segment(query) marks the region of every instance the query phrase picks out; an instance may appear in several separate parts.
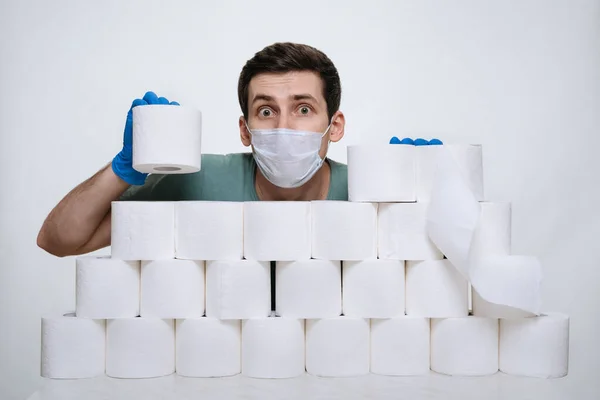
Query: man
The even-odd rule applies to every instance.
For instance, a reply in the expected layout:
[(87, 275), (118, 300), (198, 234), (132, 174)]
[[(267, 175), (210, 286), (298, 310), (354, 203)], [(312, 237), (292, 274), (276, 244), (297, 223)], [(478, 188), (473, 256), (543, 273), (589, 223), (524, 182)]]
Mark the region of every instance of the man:
[[(242, 114), (239, 119), (240, 138), (244, 145), (252, 148), (252, 152), (224, 155), (203, 155), (199, 172), (191, 174), (146, 176), (132, 168), (132, 113), (130, 108), (125, 125), (123, 149), (112, 162), (68, 193), (51, 212), (42, 226), (37, 239), (38, 246), (52, 254), (61, 257), (87, 253), (110, 245), (111, 202), (117, 200), (147, 200), (168, 201), (191, 200), (240, 201), (282, 201), (347, 200), (347, 166), (326, 158), (329, 142), (337, 142), (344, 136), (345, 118), (339, 108), (341, 96), (341, 85), (336, 67), (324, 53), (310, 46), (291, 43), (275, 43), (259, 52), (244, 65), (239, 78), (238, 96)], [(135, 99), (131, 108), (148, 104), (177, 104), (148, 91), (143, 99)]]

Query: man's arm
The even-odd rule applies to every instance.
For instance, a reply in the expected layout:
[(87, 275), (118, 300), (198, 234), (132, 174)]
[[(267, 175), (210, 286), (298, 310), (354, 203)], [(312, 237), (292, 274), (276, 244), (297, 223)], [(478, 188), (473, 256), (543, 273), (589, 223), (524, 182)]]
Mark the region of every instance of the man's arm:
[(46, 219), (38, 235), (37, 242), (38, 246), (50, 253), (60, 257), (83, 254), (105, 247), (110, 244), (111, 225), (111, 202), (118, 200), (130, 185), (140, 186), (140, 190), (127, 194), (128, 199), (141, 199), (145, 194), (145, 188), (151, 191), (152, 185), (144, 186), (148, 175), (135, 170), (132, 165), (132, 153), (133, 107), (151, 104), (180, 105), (176, 102), (169, 102), (165, 97), (159, 97), (153, 92), (147, 92), (142, 99), (134, 99), (127, 115), (123, 137), (123, 148), (114, 158), (112, 162), (99, 171), (93, 176), (80, 184), (67, 194), (51, 212)]
[(38, 235), (37, 242), (39, 247), (56, 256), (62, 257), (87, 253), (110, 245), (111, 219), (111, 202), (118, 199), (130, 185), (115, 174), (109, 164), (102, 169), (93, 176), (80, 184), (67, 194), (50, 213), (46, 219)]

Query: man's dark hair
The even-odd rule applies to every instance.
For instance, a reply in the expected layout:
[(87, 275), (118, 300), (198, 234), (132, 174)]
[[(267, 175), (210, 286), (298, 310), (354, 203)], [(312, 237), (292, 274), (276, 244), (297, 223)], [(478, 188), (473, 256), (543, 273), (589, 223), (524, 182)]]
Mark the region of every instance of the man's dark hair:
[(255, 76), (262, 73), (284, 73), (294, 71), (313, 71), (320, 75), (323, 85), (323, 95), (326, 101), (329, 120), (339, 108), (341, 99), (341, 85), (338, 72), (332, 61), (321, 51), (308, 45), (286, 42), (278, 42), (264, 48), (247, 61), (240, 74), (238, 85), (238, 97), (241, 109), (245, 118), (248, 119), (248, 89), (251, 79)]

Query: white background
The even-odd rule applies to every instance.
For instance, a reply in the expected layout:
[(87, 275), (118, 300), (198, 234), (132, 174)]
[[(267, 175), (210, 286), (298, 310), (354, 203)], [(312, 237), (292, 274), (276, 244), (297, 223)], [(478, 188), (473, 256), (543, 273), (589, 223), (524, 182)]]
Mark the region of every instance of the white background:
[(567, 379), (576, 381), (573, 398), (592, 398), (599, 393), (600, 348), (599, 343), (600, 257), (598, 251), (600, 220), (597, 206), (600, 184), (600, 1), (566, 1), (274, 1), (4, 1), (0, 1), (0, 300), (0, 399), (23, 399), (39, 385), (40, 316), (74, 309), (75, 259), (53, 257), (36, 247), (36, 234), (49, 211), (70, 189), (108, 163), (121, 148), (123, 124), (132, 100), (150, 90), (182, 104), (198, 106), (204, 114), (203, 153), (221, 153), (245, 150), (238, 140), (237, 78), (244, 63), (258, 50), (276, 41), (293, 41), (311, 44), (328, 54), (340, 71), (343, 89), (342, 109), (347, 117), (346, 139), (331, 147), (331, 157), (346, 162), (346, 145), (361, 142), (387, 142), (391, 136), (438, 137), (448, 143), (481, 143), (483, 147), (487, 199), (513, 201), (513, 253), (539, 255), (544, 265), (543, 302), (547, 311), (567, 312), (571, 317), (570, 373)]

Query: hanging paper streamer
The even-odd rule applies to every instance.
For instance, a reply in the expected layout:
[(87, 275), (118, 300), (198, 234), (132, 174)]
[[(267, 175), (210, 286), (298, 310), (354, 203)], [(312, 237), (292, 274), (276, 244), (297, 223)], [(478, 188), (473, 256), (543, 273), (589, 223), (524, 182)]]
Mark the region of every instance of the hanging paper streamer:
[(494, 254), (481, 246), (478, 235), (485, 229), (481, 205), (467, 183), (459, 167), (449, 150), (445, 148), (439, 153), (427, 218), (427, 232), (433, 242), (469, 282), (480, 298), (497, 307), (489, 307), (492, 312), (485, 316), (506, 318), (539, 315), (541, 306), (540, 287), (542, 277), (541, 266), (538, 260), (534, 257)]

